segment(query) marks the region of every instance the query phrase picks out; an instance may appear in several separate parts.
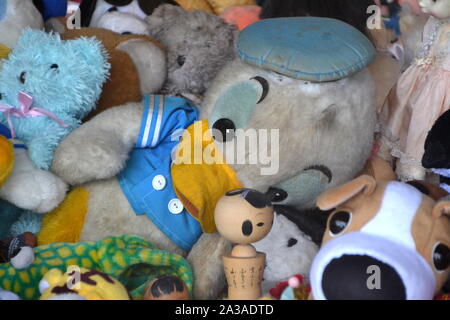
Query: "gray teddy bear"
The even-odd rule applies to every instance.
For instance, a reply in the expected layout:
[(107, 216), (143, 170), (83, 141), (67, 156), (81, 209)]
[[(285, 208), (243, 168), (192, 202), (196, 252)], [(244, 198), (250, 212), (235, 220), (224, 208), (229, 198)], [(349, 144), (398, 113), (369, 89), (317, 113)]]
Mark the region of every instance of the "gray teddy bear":
[(165, 46), (167, 50), (168, 77), (163, 88), (163, 94), (175, 94), (186, 95), (190, 98), (194, 95), (202, 97), (211, 82), (223, 66), (234, 58), (235, 54), (234, 47), (238, 34), (238, 30), (217, 16), (203, 11), (188, 11), (178, 6), (166, 4), (158, 7), (147, 19), (149, 27), (149, 35)]

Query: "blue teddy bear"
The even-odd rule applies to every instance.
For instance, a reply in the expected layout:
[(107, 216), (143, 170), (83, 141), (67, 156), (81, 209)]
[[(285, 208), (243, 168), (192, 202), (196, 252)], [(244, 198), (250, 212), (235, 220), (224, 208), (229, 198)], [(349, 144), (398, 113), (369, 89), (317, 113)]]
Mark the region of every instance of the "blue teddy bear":
[(48, 170), (52, 163), (54, 152), (60, 141), (80, 125), (81, 121), (89, 112), (93, 110), (100, 96), (103, 85), (109, 75), (109, 69), (108, 56), (101, 42), (93, 38), (81, 38), (74, 40), (61, 40), (59, 35), (46, 33), (42, 31), (26, 29), (20, 38), (15, 48), (6, 60), (0, 73), (0, 121), (9, 127), (13, 136), (24, 142), (28, 149), (30, 158), (38, 168)]

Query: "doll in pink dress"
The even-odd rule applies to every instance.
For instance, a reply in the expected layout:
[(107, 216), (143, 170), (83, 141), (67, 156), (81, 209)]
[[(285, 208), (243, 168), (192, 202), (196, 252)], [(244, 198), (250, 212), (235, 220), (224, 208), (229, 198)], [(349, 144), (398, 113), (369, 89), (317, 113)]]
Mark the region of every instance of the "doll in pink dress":
[(381, 147), (379, 155), (388, 160), (396, 161), (397, 175), (401, 180), (406, 181), (417, 179), (425, 179), (426, 173), (420, 162), (424, 152), (424, 144), (428, 132), (440, 115), (450, 108), (450, 0), (419, 0), (419, 4), (423, 12), (430, 15), (424, 30), (422, 45), (413, 64), (403, 73), (398, 82), (389, 95), (380, 116), (381, 128)]

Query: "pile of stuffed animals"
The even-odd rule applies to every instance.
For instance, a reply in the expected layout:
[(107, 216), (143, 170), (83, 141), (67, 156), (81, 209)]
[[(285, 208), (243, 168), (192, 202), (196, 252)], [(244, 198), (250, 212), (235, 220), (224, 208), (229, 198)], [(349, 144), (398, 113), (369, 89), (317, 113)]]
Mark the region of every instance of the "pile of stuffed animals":
[[(236, 246), (217, 232), (214, 211), (220, 199), (231, 191), (254, 189), (276, 210), (270, 232), (253, 246), (266, 256), (262, 287), (263, 299), (450, 299), (450, 139), (450, 0), (355, 0), (81, 0), (0, 0), (0, 300), (98, 300), (225, 299), (227, 283), (222, 258)], [(237, 230), (244, 238), (265, 224), (249, 217)], [(247, 200), (258, 210), (261, 199)]]

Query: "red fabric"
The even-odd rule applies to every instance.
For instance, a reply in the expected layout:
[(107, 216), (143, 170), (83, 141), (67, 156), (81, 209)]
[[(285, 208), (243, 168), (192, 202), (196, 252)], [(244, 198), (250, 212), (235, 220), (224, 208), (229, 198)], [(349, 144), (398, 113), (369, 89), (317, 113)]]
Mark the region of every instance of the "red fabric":
[(239, 30), (243, 30), (248, 26), (260, 20), (260, 16), (262, 8), (258, 6), (235, 6), (224, 10), (220, 16), (228, 23), (236, 26)]

